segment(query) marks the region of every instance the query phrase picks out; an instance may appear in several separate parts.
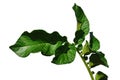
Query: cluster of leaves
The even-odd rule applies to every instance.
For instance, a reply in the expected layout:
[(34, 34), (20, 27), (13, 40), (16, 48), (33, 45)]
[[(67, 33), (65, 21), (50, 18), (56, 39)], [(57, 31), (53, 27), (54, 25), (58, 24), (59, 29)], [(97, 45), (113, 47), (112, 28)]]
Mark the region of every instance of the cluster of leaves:
[[(90, 32), (90, 39), (89, 41), (85, 40), (86, 35), (88, 35), (90, 29), (89, 26), (89, 22), (82, 9), (78, 5), (74, 4), (73, 9), (74, 10), (77, 21), (77, 31), (75, 33), (74, 43), (69, 43), (66, 36), (61, 36), (58, 32), (48, 33), (46, 31), (42, 30), (35, 30), (30, 33), (26, 31), (23, 33), (14, 45), (10, 46), (10, 50), (11, 48), (18, 56), (22, 57), (26, 57), (31, 53), (41, 52), (42, 54), (46, 56), (50, 56), (54, 55), (55, 56), (51, 62), (55, 64), (67, 64), (73, 62), (75, 58), (77, 52), (82, 56), (81, 58), (85, 60), (87, 64), (87, 60), (88, 62), (87, 67), (88, 65), (89, 69), (94, 68), (94, 67), (99, 65), (103, 65), (107, 67), (108, 67), (108, 64), (104, 54), (100, 51), (98, 51), (100, 47), (100, 43), (98, 39), (93, 35), (93, 32)], [(96, 74), (95, 79), (98, 80), (107, 80), (107, 75), (100, 71), (99, 70)], [(83, 43), (83, 42), (85, 42), (84, 46)]]

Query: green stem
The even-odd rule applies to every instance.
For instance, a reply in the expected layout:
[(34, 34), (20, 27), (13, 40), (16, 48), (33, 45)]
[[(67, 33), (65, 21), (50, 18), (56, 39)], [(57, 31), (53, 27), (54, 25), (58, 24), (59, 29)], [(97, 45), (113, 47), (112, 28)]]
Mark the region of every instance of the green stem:
[(88, 72), (91, 78), (91, 80), (95, 80), (93, 76), (93, 74), (87, 64), (85, 60), (82, 56), (80, 52), (78, 51), (77, 51), (79, 54), (84, 64), (85, 65)]

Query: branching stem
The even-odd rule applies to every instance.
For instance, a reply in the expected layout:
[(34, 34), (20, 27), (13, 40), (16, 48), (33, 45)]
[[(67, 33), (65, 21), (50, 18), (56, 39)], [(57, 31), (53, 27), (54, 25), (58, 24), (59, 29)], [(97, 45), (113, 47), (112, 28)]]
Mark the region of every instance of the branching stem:
[(85, 65), (88, 72), (91, 78), (91, 80), (95, 80), (93, 76), (93, 74), (90, 69), (85, 60), (82, 56), (80, 52), (78, 51), (77, 51), (79, 54), (84, 64)]

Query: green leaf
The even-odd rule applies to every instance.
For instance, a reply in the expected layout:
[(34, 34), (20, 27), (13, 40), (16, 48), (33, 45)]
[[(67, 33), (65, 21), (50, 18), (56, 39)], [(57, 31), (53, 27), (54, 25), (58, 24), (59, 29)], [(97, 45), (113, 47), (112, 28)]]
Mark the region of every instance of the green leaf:
[(102, 72), (100, 71), (98, 71), (95, 77), (95, 80), (108, 80), (108, 76)]
[(85, 38), (85, 33), (81, 30), (77, 30), (79, 31), (76, 31), (74, 40), (75, 44), (77, 44), (81, 45)]
[(59, 64), (65, 64), (73, 62), (75, 58), (76, 53), (76, 49), (74, 44), (70, 44), (66, 43), (65, 45), (59, 47), (56, 51), (55, 56), (52, 61), (52, 63)]
[(86, 55), (90, 54), (91, 51), (89, 47), (88, 41), (87, 40), (82, 50), (82, 55)]
[(34, 30), (34, 31), (30, 33), (26, 32), (23, 33), (14, 45), (10, 46), (10, 47), (18, 56), (22, 57), (26, 57), (31, 53), (35, 53), (41, 51), (43, 55), (49, 56), (55, 54), (55, 50), (62, 45), (62, 43), (66, 42), (67, 41), (65, 35), (64, 37), (60, 36), (58, 32), (54, 32), (50, 34), (46, 32), (43, 30)]
[(81, 44), (77, 46), (77, 49), (78, 51), (82, 50), (83, 47), (82, 44)]
[(82, 8), (75, 4), (74, 3), (73, 10), (74, 10), (77, 21), (77, 30), (83, 30), (83, 31), (85, 34), (86, 36), (88, 34), (90, 29), (89, 28), (89, 22), (82, 9)]
[(107, 67), (109, 67), (109, 66), (106, 59), (104, 54), (101, 52), (98, 52), (94, 53), (90, 56), (89, 61), (89, 66), (92, 68), (99, 65), (103, 65)]
[(93, 35), (93, 32), (90, 32), (90, 44), (89, 42), (91, 50), (93, 51), (97, 51), (100, 47), (100, 43), (98, 39)]

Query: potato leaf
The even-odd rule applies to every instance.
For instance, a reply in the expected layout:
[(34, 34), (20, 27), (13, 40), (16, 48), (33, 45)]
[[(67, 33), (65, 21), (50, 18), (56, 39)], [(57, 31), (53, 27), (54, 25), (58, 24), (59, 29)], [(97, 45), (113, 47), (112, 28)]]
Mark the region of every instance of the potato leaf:
[(75, 58), (76, 53), (76, 49), (74, 44), (70, 44), (66, 43), (65, 45), (61, 46), (56, 50), (55, 57), (53, 59), (52, 63), (59, 64), (65, 64), (73, 62)]
[(93, 32), (90, 32), (90, 44), (89, 42), (91, 50), (93, 51), (97, 51), (100, 47), (100, 43), (98, 39), (93, 35)]
[(77, 21), (77, 30), (83, 30), (83, 31), (85, 34), (86, 36), (88, 34), (90, 29), (89, 28), (89, 22), (82, 9), (82, 8), (75, 4), (74, 3), (73, 10), (74, 10)]
[(89, 61), (89, 66), (92, 68), (99, 65), (103, 65), (107, 67), (109, 67), (109, 66), (106, 59), (104, 54), (101, 52), (98, 52), (94, 53), (90, 56)]
[(90, 54), (91, 51), (89, 47), (88, 41), (86, 41), (85, 45), (83, 47), (82, 51), (82, 55), (86, 55)]
[[(70, 43), (68, 42), (66, 37), (65, 36), (61, 36), (58, 32), (48, 33), (46, 31), (42, 30), (35, 30), (30, 33), (26, 31), (27, 32), (24, 32), (16, 42), (14, 45), (10, 46), (10, 50), (11, 48), (18, 56), (22, 57), (26, 57), (31, 54), (29, 53), (34, 53), (41, 52), (43, 55), (48, 56), (54, 55), (54, 57), (52, 61), (51, 62), (58, 65), (65, 64), (67, 64), (73, 62), (76, 56), (76, 52), (79, 54), (83, 62), (86, 67), (91, 78), (91, 80), (107, 80), (108, 78), (108, 76), (102, 72), (100, 71), (94, 76), (94, 71), (90, 71), (92, 70), (90, 69), (99, 65), (103, 65), (107, 67), (109, 67), (109, 66), (106, 59), (104, 54), (102, 52), (98, 52), (98, 51), (100, 47), (100, 43), (98, 39), (93, 35), (93, 32), (90, 32), (90, 40), (88, 43), (87, 39), (85, 39), (90, 30), (89, 26), (89, 22), (81, 7), (77, 6), (79, 5), (74, 4), (73, 9), (76, 17), (77, 23), (77, 29), (75, 33), (74, 43)], [(86, 40), (86, 43), (83, 45), (84, 40)]]
[(81, 51), (83, 47), (83, 45), (81, 44), (79, 45), (78, 45), (76, 49), (79, 51)]
[(10, 47), (18, 56), (22, 57), (26, 57), (31, 53), (33, 53), (41, 51), (43, 55), (50, 56), (54, 54), (55, 54), (55, 50), (62, 45), (62, 43), (66, 42), (67, 40), (65, 36), (64, 37), (60, 36), (58, 32), (54, 32), (50, 34), (46, 32), (43, 30), (34, 30), (34, 31), (30, 33), (26, 32), (23, 33), (14, 45), (10, 46)]
[(81, 45), (85, 38), (85, 33), (81, 30), (77, 30), (79, 31), (76, 31), (74, 40), (75, 44), (77, 44)]
[(100, 71), (99, 70), (95, 76), (95, 80), (108, 80), (108, 76), (102, 72)]

